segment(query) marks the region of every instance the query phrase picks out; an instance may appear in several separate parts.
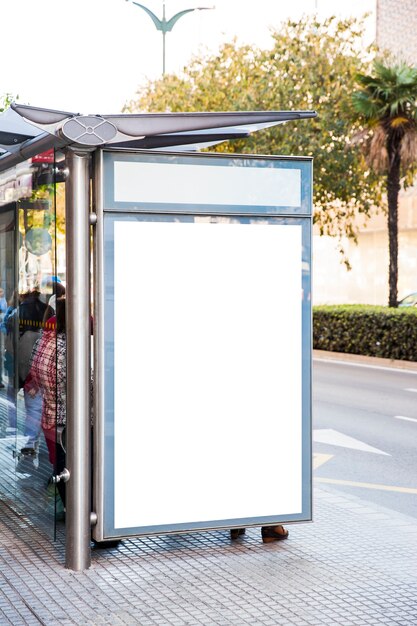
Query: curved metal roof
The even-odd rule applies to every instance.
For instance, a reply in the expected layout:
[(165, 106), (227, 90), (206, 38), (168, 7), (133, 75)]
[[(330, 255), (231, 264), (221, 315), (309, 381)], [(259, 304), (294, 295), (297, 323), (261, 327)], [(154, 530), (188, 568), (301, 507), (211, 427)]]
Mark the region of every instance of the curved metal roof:
[(108, 115), (82, 115), (75, 113), (35, 107), (13, 103), (10, 108), (0, 115), (0, 171), (46, 150), (70, 145), (94, 148), (107, 146), (129, 148), (196, 150), (227, 140), (246, 137), (255, 131), (289, 121), (316, 117), (316, 111), (272, 111), (216, 112), (151, 113)]

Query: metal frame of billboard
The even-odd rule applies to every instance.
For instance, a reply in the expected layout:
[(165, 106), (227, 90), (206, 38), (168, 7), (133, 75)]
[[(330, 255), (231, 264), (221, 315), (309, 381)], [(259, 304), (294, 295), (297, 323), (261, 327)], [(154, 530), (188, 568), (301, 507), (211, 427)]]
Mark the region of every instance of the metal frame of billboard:
[[(194, 530), (225, 528), (311, 520), (312, 515), (311, 484), (311, 344), (311, 246), (312, 190), (311, 186), (312, 158), (279, 157), (224, 154), (199, 154), (169, 153), (144, 151), (126, 152), (105, 150), (95, 152), (94, 204), (96, 213), (95, 236), (95, 350), (94, 366), (96, 379), (95, 396), (94, 489), (94, 510), (97, 515), (97, 522), (93, 528), (93, 537), (98, 541), (151, 534), (187, 532)], [(196, 521), (143, 527), (116, 528), (114, 521), (114, 425), (109, 417), (109, 390), (114, 382), (112, 371), (114, 363), (110, 348), (104, 346), (109, 332), (108, 311), (104, 293), (111, 288), (109, 280), (109, 262), (105, 260), (106, 251), (105, 231), (115, 220), (156, 219), (189, 219), (192, 215), (233, 217), (238, 219), (300, 225), (302, 230), (302, 283), (304, 294), (302, 309), (302, 352), (301, 357), (302, 374), (302, 511), (295, 514)], [(299, 206), (223, 206), (203, 205), (183, 206), (161, 203), (111, 202), (114, 192), (112, 180), (114, 161), (129, 162), (132, 158), (148, 162), (159, 163), (218, 164), (235, 161), (238, 165), (277, 166), (291, 170), (298, 169), (301, 174), (301, 194)]]

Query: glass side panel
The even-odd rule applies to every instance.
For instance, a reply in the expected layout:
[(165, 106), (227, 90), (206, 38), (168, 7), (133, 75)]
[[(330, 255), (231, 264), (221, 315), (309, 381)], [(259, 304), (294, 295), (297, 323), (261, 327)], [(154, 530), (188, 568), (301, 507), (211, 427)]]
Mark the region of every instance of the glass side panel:
[[(57, 235), (63, 228), (62, 202), (55, 183), (55, 154), (50, 151), (26, 161), (0, 175), (0, 307), (1, 311), (0, 366), (0, 462), (2, 473), (0, 499), (7, 504), (12, 505), (48, 534), (54, 535), (56, 518), (63, 518), (64, 508), (51, 479), (56, 461), (56, 408), (57, 404), (56, 377), (57, 352), (56, 347), (56, 315), (57, 299), (65, 293), (63, 272), (58, 273), (57, 260), (61, 255), (63, 234)], [(41, 365), (47, 375), (47, 383), (38, 375)], [(57, 219), (57, 204), (61, 207)]]
[(15, 324), (11, 324), (9, 332), (6, 331), (7, 316), (17, 305), (17, 297), (15, 289), (17, 282), (16, 238), (16, 221), (17, 211), (13, 196), (9, 193), (10, 177), (4, 174), (0, 175), (0, 246), (0, 322), (1, 326), (0, 339), (0, 349), (1, 353), (0, 364), (0, 466), (1, 478), (0, 485), (1, 493), (0, 498), (6, 505), (13, 504), (15, 497), (15, 465), (13, 454), (15, 445), (16, 411), (14, 387), (14, 367), (13, 354), (15, 350)]

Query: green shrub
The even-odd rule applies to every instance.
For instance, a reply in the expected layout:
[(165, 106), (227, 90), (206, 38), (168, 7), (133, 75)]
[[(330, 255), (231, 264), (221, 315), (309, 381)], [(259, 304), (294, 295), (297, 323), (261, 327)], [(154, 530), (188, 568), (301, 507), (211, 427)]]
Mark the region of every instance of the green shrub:
[(393, 359), (417, 361), (417, 309), (411, 307), (407, 308), (391, 308), (379, 306), (363, 305), (339, 305), (335, 306), (313, 306), (313, 345), (315, 349), (372, 356)]

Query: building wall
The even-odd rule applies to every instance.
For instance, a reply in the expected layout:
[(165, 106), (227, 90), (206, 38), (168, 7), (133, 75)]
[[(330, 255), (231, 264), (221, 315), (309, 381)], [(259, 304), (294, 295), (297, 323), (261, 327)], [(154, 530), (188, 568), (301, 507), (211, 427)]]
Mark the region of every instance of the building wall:
[[(347, 239), (343, 241), (343, 247), (352, 268), (349, 272), (341, 261), (341, 256), (337, 249), (337, 241), (333, 238), (313, 235), (313, 304), (344, 304), (361, 303), (386, 305), (388, 301), (388, 270), (389, 262), (387, 216), (382, 212), (373, 216), (359, 232), (357, 244)], [(398, 266), (399, 270), (398, 289), (399, 300), (411, 292), (417, 291), (417, 185), (400, 193), (399, 212), (399, 253)]]
[[(388, 239), (386, 230), (360, 232), (357, 245), (352, 242), (344, 242), (344, 247), (352, 268), (349, 272), (341, 261), (341, 257), (333, 238), (314, 236), (313, 241), (313, 304), (369, 304), (388, 305)], [(417, 228), (399, 231), (399, 269), (398, 296), (400, 300), (411, 292), (417, 291)]]
[[(388, 237), (385, 214), (378, 214), (366, 223), (366, 227), (360, 229), (357, 245), (349, 241), (344, 241), (343, 245), (352, 268), (349, 272), (341, 262), (336, 242), (333, 238), (313, 236), (313, 303), (318, 304), (341, 304), (362, 303), (387, 305), (388, 299)], [(417, 64), (417, 0), (376, 0), (376, 41), (379, 47), (388, 50), (410, 63)], [(405, 191), (401, 191), (399, 201), (399, 269), (398, 294), (399, 300), (409, 293), (417, 290), (417, 185)]]
[(417, 38), (415, 34), (417, 30), (417, 0), (377, 0), (376, 31), (376, 43), (382, 49), (391, 51), (396, 56), (411, 63), (417, 63)]

